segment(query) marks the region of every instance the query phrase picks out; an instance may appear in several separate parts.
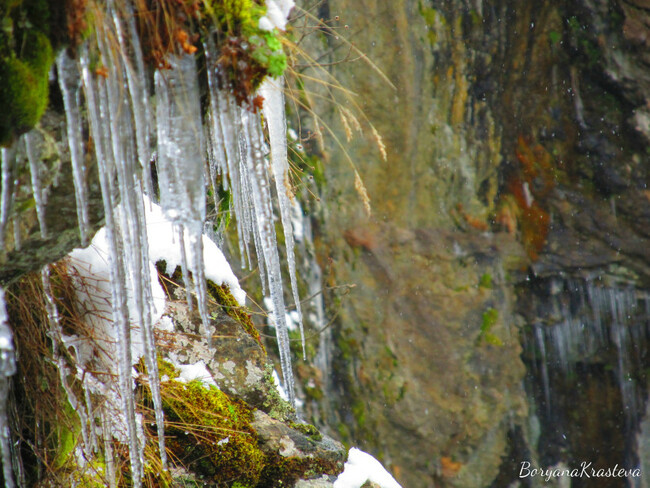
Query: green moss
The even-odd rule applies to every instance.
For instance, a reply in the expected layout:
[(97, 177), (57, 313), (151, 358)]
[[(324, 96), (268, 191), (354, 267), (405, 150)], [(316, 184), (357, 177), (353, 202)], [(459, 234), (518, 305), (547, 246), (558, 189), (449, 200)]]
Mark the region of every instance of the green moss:
[(215, 300), (230, 317), (237, 321), (248, 334), (255, 339), (265, 352), (264, 346), (261, 341), (260, 335), (252, 321), (251, 315), (247, 311), (247, 310), (238, 303), (230, 291), (228, 285), (217, 285), (210, 280), (207, 280), (207, 287), (209, 295)]
[(548, 35), (549, 41), (552, 45), (556, 45), (560, 42), (562, 38), (562, 34), (560, 32), (556, 31), (550, 31)]
[(256, 28), (258, 20), (266, 13), (264, 8), (256, 4), (251, 0), (214, 0), (205, 2), (204, 7), (207, 13), (212, 16), (225, 32), (236, 35)]
[(56, 425), (56, 437), (57, 435), (56, 451), (53, 465), (56, 470), (61, 468), (70, 461), (77, 443), (80, 427), (79, 420), (69, 403), (66, 401), (63, 405), (63, 417)]
[(289, 424), (291, 428), (300, 432), (314, 440), (318, 442), (322, 440), (322, 435), (318, 429), (313, 425), (305, 423), (291, 422)]
[(488, 344), (502, 346), (503, 342), (495, 335), (491, 332), (493, 327), (498, 322), (499, 314), (497, 310), (493, 308), (489, 308), (482, 314), (482, 320), (478, 342), (484, 341)]
[(268, 462), (263, 471), (259, 482), (256, 488), (272, 488), (289, 487), (294, 486), (297, 481), (302, 478), (317, 478), (324, 474), (339, 474), (342, 470), (342, 463), (333, 462), (315, 458), (285, 458), (279, 455), (273, 455), (268, 457)]
[[(48, 104), (48, 74), (54, 59), (51, 43), (45, 34), (33, 25), (42, 25), (44, 30), (48, 30), (47, 24), (33, 24), (38, 21), (45, 22), (41, 17), (47, 19), (47, 7), (37, 2), (27, 2), (23, 5), (17, 2), (7, 2), (2, 10), (5, 16), (1, 18), (3, 28), (0, 32), (0, 105), (3, 109), (3, 115), (0, 119), (0, 145), (9, 145), (15, 137), (31, 129), (38, 123)], [(17, 18), (13, 18), (10, 14), (14, 14)]]
[(492, 282), (492, 278), (491, 274), (487, 273), (485, 273), (480, 277), (478, 285), (480, 289), (481, 288), (492, 289), (493, 285)]
[(359, 428), (359, 429), (363, 429), (366, 424), (366, 407), (362, 400), (356, 400), (352, 402), (351, 410), (353, 415)]
[[(178, 372), (172, 364), (159, 359), (160, 376), (166, 375), (171, 380), (160, 383), (166, 422), (167, 447), (171, 459), (210, 483), (220, 486), (261, 488), (266, 487), (292, 486), (297, 479), (307, 476), (317, 476), (323, 473), (337, 474), (341, 469), (341, 463), (309, 458), (286, 458), (274, 453), (265, 453), (259, 448), (257, 436), (251, 425), (253, 411), (248, 405), (227, 395), (214, 387), (207, 387), (197, 381), (182, 383), (174, 379), (178, 377)], [(322, 437), (316, 428), (308, 424), (289, 422), (290, 426), (319, 442)], [(147, 470), (148, 482), (160, 486), (154, 470)], [(145, 408), (151, 417), (145, 424), (153, 427), (153, 413)], [(149, 390), (145, 387), (145, 402), (151, 402)], [(149, 439), (156, 439), (152, 432), (148, 434)]]
[(275, 385), (275, 382), (273, 378), (273, 366), (269, 364), (266, 367), (262, 383), (268, 386), (261, 409), (274, 419), (282, 421), (286, 421), (295, 417), (295, 411), (287, 401), (282, 399)]
[[(193, 381), (186, 384), (172, 379), (161, 384), (161, 392), (166, 421), (167, 448), (175, 460), (195, 473), (218, 483), (235, 482), (255, 486), (265, 464), (265, 456), (258, 446), (256, 433), (250, 424), (253, 418), (252, 411), (245, 403), (230, 397), (215, 387), (206, 387), (198, 381)], [(170, 364), (160, 360), (161, 372), (171, 378), (176, 376)]]
[(205, 17), (211, 19), (210, 23), (201, 25), (204, 32), (203, 37), (211, 35), (216, 43), (216, 47), (220, 51), (219, 64), (228, 81), (237, 101), (241, 104), (250, 104), (255, 111), (259, 106), (251, 100), (256, 89), (267, 75), (278, 77), (287, 69), (287, 58), (282, 48), (281, 35), (278, 30), (266, 31), (259, 28), (259, 21), (266, 13), (266, 7), (250, 0), (221, 0), (219, 1), (206, 1), (203, 6)]
[(254, 46), (252, 53), (252, 58), (267, 69), (270, 75), (274, 77), (281, 76), (287, 67), (287, 59), (282, 49), (282, 45), (277, 35), (272, 32), (266, 32), (261, 35), (253, 35), (248, 39)]

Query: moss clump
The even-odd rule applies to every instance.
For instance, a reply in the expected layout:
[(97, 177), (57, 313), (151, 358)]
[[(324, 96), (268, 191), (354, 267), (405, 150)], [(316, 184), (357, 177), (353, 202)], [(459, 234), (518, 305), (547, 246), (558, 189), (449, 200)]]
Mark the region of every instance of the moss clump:
[[(48, 102), (48, 74), (54, 58), (51, 44), (46, 35), (34, 29), (22, 33), (19, 39), (9, 39), (5, 36), (0, 57), (0, 104), (3, 108), (3, 115), (0, 119), (0, 145), (9, 145), (15, 137), (29, 130), (37, 124), (46, 109)], [(15, 50), (9, 46), (13, 40), (17, 45)], [(8, 17), (2, 20), (7, 21)]]
[(248, 334), (255, 339), (265, 352), (266, 351), (261, 341), (260, 335), (254, 325), (250, 314), (236, 300), (230, 291), (228, 285), (217, 285), (210, 280), (207, 280), (207, 287), (210, 297), (214, 299), (230, 317), (237, 321)]
[(265, 455), (258, 447), (256, 434), (250, 424), (252, 417), (252, 411), (245, 403), (229, 397), (215, 387), (206, 387), (198, 381), (193, 381), (186, 384), (176, 380), (177, 374), (172, 366), (162, 361), (160, 363), (161, 374), (165, 374), (171, 379), (160, 384), (166, 423), (167, 448), (173, 459), (193, 472), (205, 478), (221, 483), (237, 481), (242, 484), (254, 486), (258, 481), (265, 462)]
[(314, 440), (318, 442), (322, 440), (322, 435), (318, 429), (313, 425), (305, 423), (291, 422), (290, 423), (291, 428), (300, 432)]
[(491, 331), (498, 321), (499, 315), (497, 310), (493, 308), (489, 308), (482, 314), (482, 320), (478, 342), (484, 341), (488, 344), (499, 346), (503, 346), (503, 342)]
[(271, 417), (277, 420), (286, 421), (295, 418), (295, 412), (292, 406), (285, 400), (281, 397), (275, 385), (275, 382), (273, 378), (273, 365), (267, 364), (262, 383), (268, 386), (265, 393), (264, 400), (260, 408)]

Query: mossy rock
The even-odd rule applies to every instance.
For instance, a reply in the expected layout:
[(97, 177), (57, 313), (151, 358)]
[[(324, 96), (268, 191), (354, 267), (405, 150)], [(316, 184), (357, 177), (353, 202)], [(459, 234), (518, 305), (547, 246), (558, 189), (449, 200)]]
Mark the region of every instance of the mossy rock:
[(50, 42), (43, 34), (35, 31), (30, 31), (24, 37), (23, 42), (25, 47), (20, 58), (10, 53), (0, 58), (0, 104), (3, 108), (4, 115), (0, 120), (0, 145), (8, 145), (17, 136), (29, 130), (36, 125), (44, 113), (48, 103), (48, 74), (53, 61), (53, 54)]
[(182, 465), (204, 478), (217, 482), (236, 481), (253, 486), (258, 480), (264, 466), (265, 455), (258, 447), (257, 436), (250, 423), (253, 418), (251, 409), (243, 402), (232, 398), (214, 387), (207, 387), (197, 380), (186, 384), (172, 379), (161, 384), (161, 391), (167, 426), (167, 448)]

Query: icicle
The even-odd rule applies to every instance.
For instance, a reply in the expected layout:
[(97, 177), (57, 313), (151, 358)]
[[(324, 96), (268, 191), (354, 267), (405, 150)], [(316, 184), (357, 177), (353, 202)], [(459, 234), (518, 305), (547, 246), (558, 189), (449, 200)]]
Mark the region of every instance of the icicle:
[(50, 267), (47, 265), (41, 269), (41, 277), (45, 302), (52, 341), (53, 355), (54, 362), (57, 367), (61, 384), (66, 394), (69, 403), (73, 410), (77, 412), (80, 421), (84, 452), (91, 452), (94, 442), (91, 438), (92, 424), (87, 406), (81, 403), (68, 383), (68, 376), (70, 372), (65, 360), (59, 353), (59, 349), (63, 343), (61, 325), (52, 290), (50, 278)]
[(113, 451), (111, 439), (112, 434), (110, 428), (109, 423), (106, 418), (106, 414), (103, 410), (101, 413), (101, 419), (102, 435), (104, 442), (104, 456), (107, 468), (107, 475), (109, 484), (109, 488), (117, 488), (115, 464), (113, 455)]
[(207, 291), (203, 273), (202, 230), (205, 217), (205, 204), (204, 155), (199, 90), (195, 59), (191, 56), (172, 57), (168, 58), (172, 69), (163, 73), (159, 71), (155, 73), (155, 85), (157, 98), (158, 156), (157, 164), (161, 205), (167, 218), (182, 226), (187, 235), (190, 256), (189, 267), (194, 277), (193, 282), (197, 295), (199, 311), (206, 331), (209, 320), (207, 309)]
[(12, 223), (14, 239), (14, 249), (20, 252), (22, 243), (21, 241), (20, 224), (20, 218), (18, 215), (14, 215), (12, 219)]
[[(99, 38), (100, 51), (107, 62), (116, 69), (110, 74), (105, 83), (108, 102), (107, 106), (111, 128), (111, 144), (116, 173), (121, 205), (119, 214), (121, 225), (121, 239), (124, 255), (123, 261), (125, 282), (130, 284), (134, 306), (132, 310), (134, 316), (129, 317), (135, 326), (140, 329), (150, 387), (155, 409), (156, 421), (159, 433), (158, 438), (162, 467), (166, 470), (166, 453), (164, 445), (164, 418), (162, 408), (157, 360), (149, 305), (151, 294), (148, 249), (141, 184), (137, 176), (138, 172), (134, 163), (136, 154), (134, 145), (132, 121), (136, 118), (130, 100), (135, 104), (139, 103), (141, 97), (132, 92), (130, 97), (121, 96), (122, 87), (138, 89), (127, 62), (120, 63), (120, 59), (116, 58), (106, 39)], [(136, 428), (136, 434), (140, 439), (138, 455), (143, 457), (144, 435), (142, 430), (139, 435)], [(126, 334), (130, 340), (131, 324), (127, 324)], [(113, 15), (114, 22), (119, 22), (118, 15)]]
[(32, 190), (37, 212), (37, 217), (39, 222), (41, 237), (47, 239), (47, 231), (45, 215), (45, 209), (46, 197), (44, 189), (41, 187), (40, 170), (40, 162), (36, 146), (35, 136), (33, 132), (29, 132), (24, 135), (24, 139), (26, 147), (26, 151), (29, 163), (31, 176)]
[(242, 267), (252, 268), (249, 250), (250, 236), (254, 226), (251, 218), (250, 199), (246, 198), (246, 188), (245, 181), (241, 173), (241, 156), (239, 135), (241, 128), (241, 121), (239, 115), (239, 110), (233, 97), (227, 89), (221, 90), (213, 53), (216, 49), (210, 37), (204, 47), (206, 58), (208, 85), (210, 94), (210, 109), (212, 145), (215, 149), (215, 155), (220, 173), (225, 176), (224, 180), (227, 184), (232, 196), (232, 204), (237, 225), (238, 241)]
[(5, 238), (6, 226), (9, 220), (9, 216), (13, 202), (13, 187), (12, 174), (14, 169), (16, 153), (14, 146), (9, 148), (2, 148), (0, 151), (1, 160), (0, 177), (1, 188), (0, 203), (0, 250), (5, 250)]
[(111, 280), (111, 290), (113, 317), (117, 327), (119, 340), (118, 351), (119, 388), (123, 404), (129, 439), (129, 453), (134, 487), (139, 488), (142, 482), (143, 470), (140, 453), (142, 446), (138, 437), (135, 416), (135, 404), (132, 386), (132, 364), (130, 332), (125, 292), (125, 279), (122, 257), (117, 244), (113, 196), (113, 167), (109, 165), (110, 149), (110, 128), (102, 123), (109, 118), (106, 102), (100, 103), (100, 97), (90, 72), (87, 49), (84, 45), (80, 58), (90, 126), (94, 141), (104, 208), (106, 234), (109, 247), (109, 260)]
[(59, 83), (63, 97), (66, 116), (67, 133), (68, 143), (70, 150), (71, 159), (79, 228), (82, 247), (88, 245), (88, 231), (89, 227), (88, 206), (86, 179), (86, 170), (84, 161), (82, 127), (79, 106), (79, 94), (80, 84), (77, 64), (67, 54), (67, 50), (62, 50), (56, 60)]
[[(141, 48), (135, 25), (135, 16), (131, 5), (127, 1), (125, 7), (125, 14), (128, 24), (128, 35), (125, 29), (122, 20), (111, 1), (112, 18), (117, 32), (117, 36), (120, 47), (119, 53), (122, 59), (122, 65), (125, 71), (131, 101), (137, 146), (137, 152), (143, 177), (144, 187), (146, 194), (153, 198), (153, 186), (150, 165), (149, 111), (146, 75)], [(135, 63), (135, 67), (127, 54), (132, 50)], [(127, 37), (131, 47), (130, 51), (127, 45)]]
[(273, 311), (276, 322), (276, 333), (285, 385), (291, 403), (295, 404), (294, 382), (291, 364), (288, 329), (286, 320), (280, 263), (277, 247), (277, 243), (273, 219), (270, 190), (266, 173), (265, 163), (262, 152), (262, 137), (259, 120), (254, 114), (249, 114), (243, 128), (245, 136), (249, 142), (247, 149), (246, 162), (249, 171), (252, 194), (257, 224), (257, 231), (262, 248), (262, 256), (266, 267), (269, 290), (273, 304)]
[(5, 488), (14, 488), (14, 479), (12, 469), (11, 454), (11, 435), (8, 418), (7, 404), (10, 382), (10, 377), (16, 373), (15, 353), (13, 343), (13, 335), (8, 322), (4, 289), (0, 287), (0, 450), (3, 474), (5, 481)]
[(264, 97), (263, 112), (268, 127), (271, 150), (271, 164), (275, 181), (276, 189), (285, 239), (285, 245), (291, 285), (294, 301), (298, 315), (298, 320), (302, 343), (303, 359), (306, 359), (306, 350), (301, 308), (296, 275), (293, 229), (291, 215), (291, 201), (293, 197), (289, 179), (287, 153), (287, 134), (283, 91), (284, 87), (284, 76), (276, 79), (266, 78), (258, 92)]
[[(256, 254), (258, 257), (258, 270), (260, 274), (260, 279), (262, 287), (262, 294), (267, 295), (267, 278), (266, 261), (264, 258), (263, 245), (258, 230), (258, 218), (261, 218), (255, 210), (253, 203), (253, 194), (252, 181), (256, 176), (250, 174), (250, 169), (248, 163), (250, 156), (250, 149), (252, 142), (250, 139), (250, 134), (246, 127), (243, 127), (240, 139), (240, 166), (239, 173), (241, 177), (240, 187), (244, 200), (247, 204), (244, 207), (247, 213), (246, 220), (251, 226), (250, 230), (244, 230), (248, 233), (252, 233)], [(243, 115), (242, 119), (248, 121), (248, 116), (242, 109)]]

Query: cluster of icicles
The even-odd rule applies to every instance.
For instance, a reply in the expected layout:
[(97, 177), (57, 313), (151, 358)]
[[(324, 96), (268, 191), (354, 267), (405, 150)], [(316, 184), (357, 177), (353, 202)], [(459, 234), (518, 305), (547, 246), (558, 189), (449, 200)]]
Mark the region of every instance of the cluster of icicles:
[[(88, 244), (89, 224), (82, 126), (87, 123), (93, 141), (103, 199), (110, 265), (113, 320), (119, 329), (118, 359), (119, 386), (128, 437), (133, 486), (141, 486), (143, 477), (143, 440), (136, 417), (132, 378), (131, 329), (140, 330), (159, 432), (164, 432), (159, 379), (150, 308), (151, 294), (143, 194), (155, 195), (149, 168), (154, 146), (161, 205), (167, 218), (174, 223), (184, 258), (183, 274), (190, 304), (195, 294), (205, 331), (208, 320), (202, 244), (206, 187), (221, 176), (232, 196), (242, 260), (251, 265), (249, 247), (255, 247), (263, 282), (272, 300), (285, 387), (292, 403), (294, 393), (280, 264), (273, 217), (272, 186), (273, 179), (284, 232), (294, 300), (300, 314), (295, 272), (288, 178), (285, 117), (282, 79), (267, 80), (260, 89), (264, 102), (263, 115), (268, 127), (270, 158), (264, 138), (260, 114), (239, 107), (230, 92), (220, 89), (214, 64), (216, 52), (210, 41), (205, 44), (210, 105), (207, 120), (202, 120), (197, 69), (193, 55), (169, 56), (171, 68), (155, 72), (155, 110), (150, 105), (146, 72), (130, 5), (118, 9), (110, 1), (102, 24), (72, 60), (64, 51), (57, 57), (56, 66), (67, 119), (67, 136), (72, 161), (79, 229), (83, 246)], [(0, 292), (0, 401), (0, 438), (6, 487), (13, 487), (5, 400), (9, 377), (16, 371), (11, 331), (7, 323), (4, 294)], [(31, 134), (25, 134), (18, 143), (25, 144), (32, 171), (33, 192), (43, 237), (47, 236), (45, 214), (46, 200), (38, 178), (38, 163)], [(15, 150), (2, 149), (2, 193), (0, 223), (2, 246), (12, 203), (10, 179)], [(43, 287), (50, 303), (49, 315), (53, 340), (60, 339), (60, 327), (49, 284), (49, 269), (43, 269)], [(109, 68), (107, 76), (97, 76), (91, 68), (88, 43), (95, 43), (103, 64)], [(91, 450), (94, 436), (83, 428), (85, 448)], [(163, 467), (166, 460), (163, 434), (158, 437)], [(127, 307), (127, 285), (131, 288), (136, 307)], [(81, 418), (83, 425), (93, 430), (93, 419)], [(61, 361), (61, 375), (67, 374)], [(155, 131), (151, 123), (155, 111)]]

